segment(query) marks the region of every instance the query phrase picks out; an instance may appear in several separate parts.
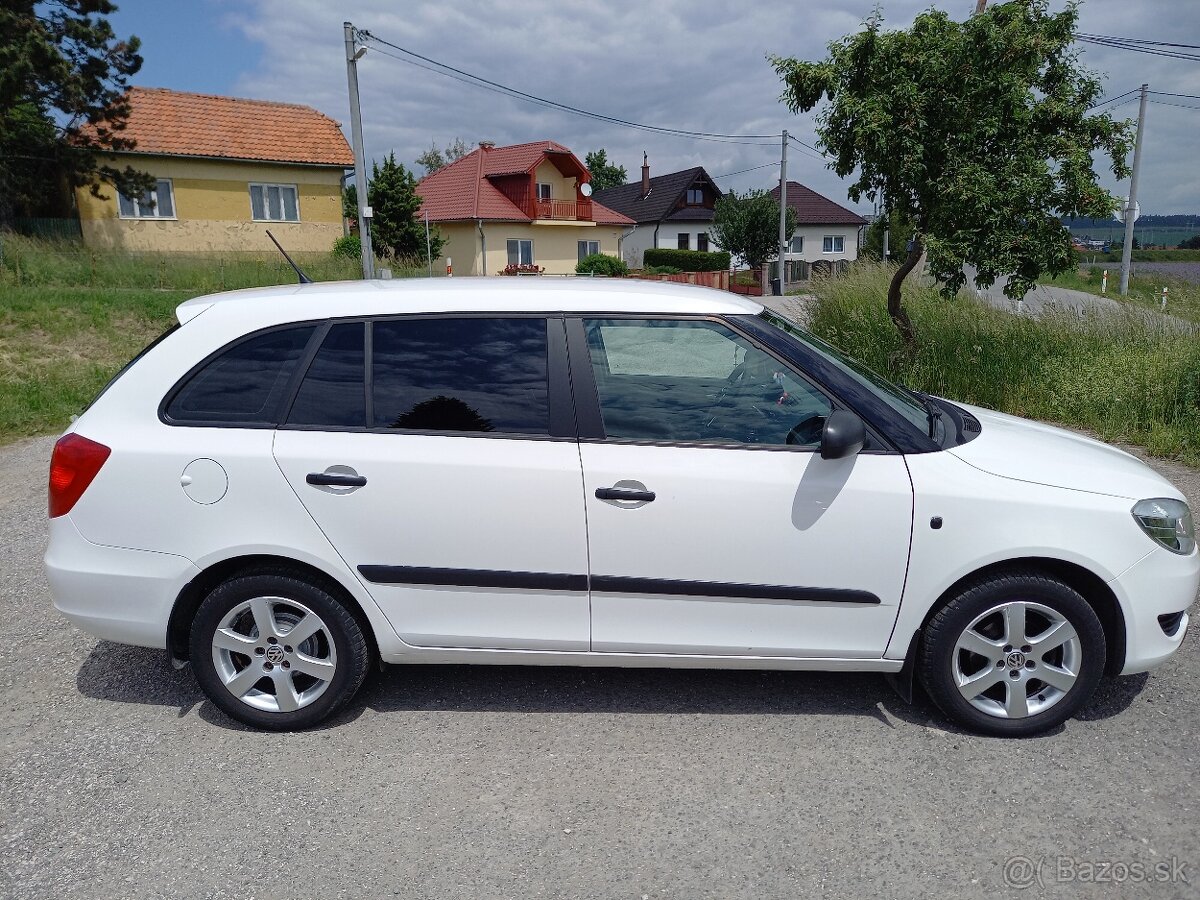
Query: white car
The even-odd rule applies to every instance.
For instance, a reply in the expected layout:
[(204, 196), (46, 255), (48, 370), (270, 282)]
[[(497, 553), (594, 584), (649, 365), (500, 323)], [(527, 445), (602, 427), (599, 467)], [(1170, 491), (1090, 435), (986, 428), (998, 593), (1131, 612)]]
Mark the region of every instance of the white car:
[(189, 660), (208, 698), (233, 718), (270, 730), (310, 727), (352, 699), (372, 664), (453, 663), (843, 670), (887, 672), (904, 695), (917, 678), (943, 712), (968, 729), (999, 735), (1027, 735), (1054, 727), (1080, 709), (1104, 674), (1144, 672), (1168, 660), (1182, 642), (1200, 576), (1192, 516), (1179, 491), (1135, 457), (1073, 433), (897, 388), (754, 302), (713, 290), (622, 279), (451, 279), (287, 286), (201, 297), (180, 305), (177, 325), (128, 366), (58, 441), (51, 461), (48, 575), (55, 605), (72, 623), (106, 640), (166, 649), (177, 665)]

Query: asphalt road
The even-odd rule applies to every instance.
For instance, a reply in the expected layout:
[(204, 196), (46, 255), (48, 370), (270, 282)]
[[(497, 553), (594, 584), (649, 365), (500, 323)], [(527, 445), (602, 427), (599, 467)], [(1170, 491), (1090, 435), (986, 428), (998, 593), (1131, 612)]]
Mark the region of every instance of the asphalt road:
[[(50, 606), (40, 562), (45, 537), (44, 486), (49, 439), (0, 448), (0, 894), (7, 897), (177, 897), (696, 898), (1081, 896), (1200, 897), (1200, 638), (1193, 632), (1175, 659), (1153, 675), (1108, 681), (1081, 715), (1050, 736), (1016, 742), (975, 737), (948, 727), (926, 701), (906, 706), (877, 675), (444, 667), (394, 668), (373, 676), (351, 709), (325, 729), (287, 736), (247, 732), (204, 700), (189, 671), (169, 671), (161, 653), (97, 641), (60, 620)], [(1191, 497), (1200, 508), (1200, 472), (1158, 463)], [(1007, 887), (1009, 881), (1042, 883), (1024, 892)], [(1175, 881), (1146, 884), (1145, 873)]]

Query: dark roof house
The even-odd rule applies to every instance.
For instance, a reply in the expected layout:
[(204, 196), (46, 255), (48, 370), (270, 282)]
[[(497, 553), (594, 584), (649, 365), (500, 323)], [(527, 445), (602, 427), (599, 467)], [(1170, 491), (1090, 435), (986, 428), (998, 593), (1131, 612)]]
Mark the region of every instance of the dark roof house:
[[(787, 206), (796, 212), (797, 226), (822, 225), (840, 225), (857, 227), (867, 224), (866, 219), (797, 182), (789, 180), (787, 184)], [(772, 198), (778, 202), (781, 189), (777, 186), (770, 191)]]
[(702, 166), (650, 178), (648, 162), (644, 156), (641, 181), (597, 192), (593, 195), (597, 201), (631, 219), (639, 225), (657, 224), (665, 221), (710, 222), (713, 217), (713, 203), (723, 194)]

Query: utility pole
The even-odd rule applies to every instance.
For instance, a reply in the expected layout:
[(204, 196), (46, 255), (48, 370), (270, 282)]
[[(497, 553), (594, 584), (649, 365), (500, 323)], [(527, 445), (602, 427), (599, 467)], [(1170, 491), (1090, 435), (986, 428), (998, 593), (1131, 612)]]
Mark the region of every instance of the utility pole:
[(779, 284), (780, 296), (786, 295), (786, 261), (785, 256), (787, 249), (786, 218), (787, 210), (787, 165), (788, 133), (786, 129), (782, 133), (782, 148), (780, 178), (780, 211), (779, 234)]
[(1135, 209), (1137, 208), (1137, 189), (1141, 157), (1143, 146), (1143, 135), (1147, 102), (1148, 84), (1142, 84), (1133, 163), (1128, 196), (1124, 212), (1124, 222), (1125, 230), (1122, 256), (1119, 292), (1122, 296), (1127, 295), (1134, 230)]
[(347, 20), (344, 24), (344, 34), (351, 123), (351, 132), (355, 162), (355, 182), (357, 198), (357, 215), (362, 255), (362, 268), (364, 280), (375, 278), (373, 249), (371, 239), (367, 200), (368, 194), (357, 70), (357, 61), (366, 51), (366, 47), (356, 48), (355, 27)]

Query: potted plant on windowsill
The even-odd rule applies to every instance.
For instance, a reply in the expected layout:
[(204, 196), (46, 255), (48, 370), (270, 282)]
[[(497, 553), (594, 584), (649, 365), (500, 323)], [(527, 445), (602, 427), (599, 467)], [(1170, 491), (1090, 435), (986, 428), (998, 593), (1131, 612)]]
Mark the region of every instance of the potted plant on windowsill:
[(544, 267), (540, 267), (534, 264), (508, 264), (499, 274), (507, 276), (532, 275), (541, 275), (544, 271)]

